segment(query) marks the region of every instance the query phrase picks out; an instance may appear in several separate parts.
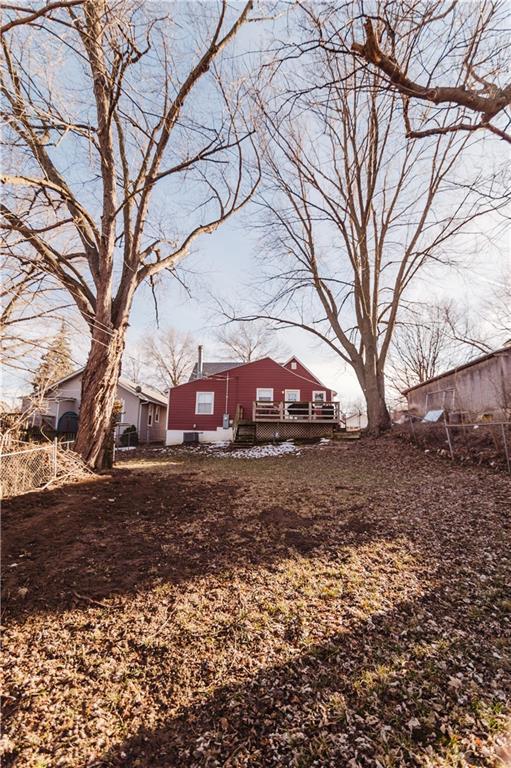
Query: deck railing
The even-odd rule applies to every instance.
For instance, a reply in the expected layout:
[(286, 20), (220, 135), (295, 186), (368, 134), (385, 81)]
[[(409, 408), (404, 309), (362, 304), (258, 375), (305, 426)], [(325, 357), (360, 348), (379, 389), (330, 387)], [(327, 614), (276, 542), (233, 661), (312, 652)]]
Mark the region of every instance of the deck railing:
[(340, 419), (339, 403), (335, 402), (271, 401), (253, 401), (252, 418), (253, 422), (305, 422), (338, 423)]

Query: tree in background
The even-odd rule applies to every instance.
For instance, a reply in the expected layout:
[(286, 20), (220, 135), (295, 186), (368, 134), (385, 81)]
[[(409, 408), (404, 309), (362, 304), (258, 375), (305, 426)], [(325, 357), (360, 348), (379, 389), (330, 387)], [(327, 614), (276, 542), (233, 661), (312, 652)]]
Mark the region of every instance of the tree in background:
[(33, 391), (38, 392), (45, 391), (49, 386), (73, 372), (76, 367), (73, 363), (71, 353), (69, 338), (65, 324), (62, 323), (61, 328), (51, 342), (46, 352), (42, 355), (40, 363), (35, 373), (33, 381)]
[(184, 383), (188, 379), (196, 359), (196, 347), (193, 337), (187, 333), (182, 333), (172, 328), (167, 328), (157, 333), (149, 340), (144, 355), (145, 364), (154, 372), (153, 377), (159, 387), (165, 389)]
[(429, 379), (453, 367), (466, 359), (467, 353), (453, 336), (446, 321), (446, 312), (454, 313), (452, 306), (439, 304), (431, 306), (420, 306), (408, 310), (402, 317), (395, 330), (389, 356), (388, 377), (397, 394)]
[[(257, 161), (246, 164), (247, 154), (253, 157), (250, 131), (242, 111), (242, 84), (233, 77), (234, 57), (226, 61), (222, 54), (250, 18), (252, 0), (235, 9), (228, 4), (165, 5), (126, 1), (86, 0), (82, 3), (61, 2), (31, 23), (11, 24), (2, 39), (3, 61), (0, 73), (6, 125), (2, 183), (8, 192), (0, 206), (9, 245), (24, 247), (41, 270), (55, 278), (72, 298), (91, 332), (91, 345), (82, 380), (81, 419), (75, 448), (91, 466), (102, 466), (132, 303), (137, 289), (146, 283), (152, 290), (163, 271), (172, 272), (200, 235), (212, 233), (249, 200), (258, 182)], [(8, 13), (27, 22), (27, 16), (15, 8)]]
[[(469, 134), (452, 133), (416, 141), (406, 140), (401, 131), (402, 103), (400, 94), (382, 89), (384, 79), (379, 71), (353, 65), (353, 60), (324, 45), (314, 45), (298, 59), (290, 53), (290, 67), (283, 56), (271, 82), (271, 97), (266, 93), (258, 100), (266, 133), (262, 140), (264, 175), (259, 201), (262, 207), (268, 253), (274, 253), (266, 305), (253, 316), (264, 317), (285, 326), (302, 328), (321, 340), (354, 369), (366, 400), (369, 432), (377, 434), (391, 426), (385, 395), (385, 368), (394, 333), (407, 293), (427, 267), (451, 266), (457, 255), (453, 240), (472, 221), (505, 203), (504, 197), (484, 201), (465, 179)], [(331, 40), (364, 10), (357, 2), (339, 9), (320, 5), (308, 6), (303, 13), (303, 37), (307, 40)], [(399, 49), (403, 56), (413, 56), (412, 41), (403, 39)], [(449, 125), (450, 112), (443, 113), (443, 125)]]
[(503, 344), (511, 340), (511, 267), (508, 271), (503, 273), (499, 282), (495, 287), (492, 297), (484, 302), (483, 309), (485, 318), (489, 324), (491, 332), (493, 330), (494, 344), (496, 338), (499, 344)]
[(222, 327), (216, 335), (216, 339), (220, 346), (221, 353), (230, 359), (247, 363), (268, 356), (278, 360), (286, 354), (286, 350), (275, 337), (275, 331), (271, 329), (262, 321), (243, 322), (239, 321)]
[(443, 320), (452, 339), (472, 351), (472, 354), (485, 354), (494, 350), (508, 342), (511, 338), (511, 270), (501, 274), (500, 279), (489, 281), (491, 286), (491, 296), (486, 296), (479, 305), (462, 307), (451, 302), (444, 306)]

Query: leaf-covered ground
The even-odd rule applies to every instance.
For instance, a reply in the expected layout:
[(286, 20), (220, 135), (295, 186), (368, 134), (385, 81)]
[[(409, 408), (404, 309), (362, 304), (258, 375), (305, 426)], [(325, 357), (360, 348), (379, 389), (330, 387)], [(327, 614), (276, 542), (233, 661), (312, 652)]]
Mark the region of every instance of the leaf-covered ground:
[(3, 766), (31, 767), (273, 767), (508, 766), (511, 683), (511, 488), (507, 475), (454, 466), (389, 439), (308, 447), (299, 453), (253, 461), (213, 457), (180, 450), (124, 460), (112, 475), (49, 492), (20, 497), (4, 504), (4, 707)]

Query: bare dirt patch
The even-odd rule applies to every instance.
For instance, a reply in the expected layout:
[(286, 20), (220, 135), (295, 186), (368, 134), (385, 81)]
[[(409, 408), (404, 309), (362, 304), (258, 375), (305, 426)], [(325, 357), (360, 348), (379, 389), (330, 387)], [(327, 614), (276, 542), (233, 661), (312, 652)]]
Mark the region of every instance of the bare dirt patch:
[(21, 497), (4, 504), (4, 765), (19, 767), (185, 767), (426, 766), (503, 766), (511, 690), (511, 514), (510, 485), (506, 476), (448, 465), (391, 439), (309, 449), (301, 454), (250, 461), (190, 454), (147, 454), (126, 460), (113, 474), (66, 488)]

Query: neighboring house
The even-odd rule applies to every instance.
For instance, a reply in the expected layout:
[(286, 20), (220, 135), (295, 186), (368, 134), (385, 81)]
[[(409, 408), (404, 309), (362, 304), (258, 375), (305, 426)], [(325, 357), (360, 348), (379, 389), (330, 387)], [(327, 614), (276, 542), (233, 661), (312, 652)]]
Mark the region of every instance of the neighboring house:
[[(117, 388), (117, 399), (121, 406), (118, 426), (116, 430), (116, 443), (127, 427), (136, 426), (140, 443), (163, 442), (165, 438), (167, 397), (156, 390), (145, 385), (139, 385), (121, 376)], [(43, 404), (31, 417), (31, 423), (36, 425), (45, 424), (62, 434), (74, 434), (77, 430), (81, 397), (81, 384), (83, 368), (55, 383), (45, 394)], [(24, 410), (28, 408), (31, 398), (24, 398)]]
[(506, 419), (511, 418), (511, 344), (472, 360), (404, 391), (408, 404), (408, 410), (410, 414), (423, 417), (429, 411), (441, 410), (458, 414), (466, 420), (483, 418)]
[(203, 363), (199, 349), (199, 359), (189, 382), (170, 389), (166, 443), (170, 445), (191, 441), (210, 442), (230, 440), (246, 440), (285, 439), (289, 437), (310, 437), (331, 436), (334, 428), (339, 423), (339, 404), (331, 402), (336, 393), (326, 386), (294, 356), (284, 364), (280, 364), (268, 357), (249, 363)]
[(348, 431), (352, 430), (356, 431), (366, 429), (368, 425), (368, 421), (366, 413), (362, 411), (359, 411), (346, 415), (344, 420), (346, 428)]

